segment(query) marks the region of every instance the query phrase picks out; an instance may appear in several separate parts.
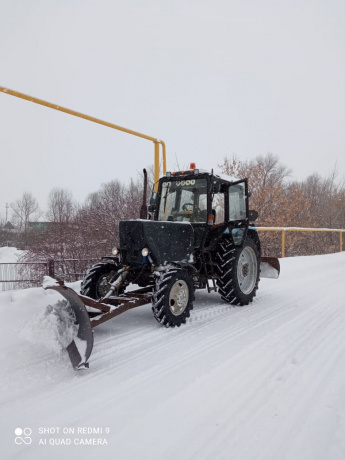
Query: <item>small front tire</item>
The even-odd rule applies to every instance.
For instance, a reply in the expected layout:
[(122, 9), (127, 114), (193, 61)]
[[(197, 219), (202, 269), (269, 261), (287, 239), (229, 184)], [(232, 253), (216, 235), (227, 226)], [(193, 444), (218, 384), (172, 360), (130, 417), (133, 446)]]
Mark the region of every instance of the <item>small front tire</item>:
[(169, 270), (162, 272), (156, 277), (152, 301), (152, 309), (156, 320), (166, 327), (178, 327), (182, 324), (186, 323), (186, 319), (190, 316), (190, 312), (193, 308), (194, 294), (194, 288), (192, 279), (186, 270), (177, 269), (175, 270)]
[(106, 295), (110, 288), (110, 281), (118, 271), (120, 269), (120, 265), (105, 261), (96, 264), (89, 269), (84, 278), (81, 285), (81, 294), (92, 298), (93, 299), (97, 300), (102, 298)]

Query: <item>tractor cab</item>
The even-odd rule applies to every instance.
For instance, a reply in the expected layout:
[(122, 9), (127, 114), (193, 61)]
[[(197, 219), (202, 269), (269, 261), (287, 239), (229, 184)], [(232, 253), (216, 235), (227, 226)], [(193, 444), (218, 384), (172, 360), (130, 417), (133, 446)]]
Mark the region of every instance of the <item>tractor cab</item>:
[(248, 225), (248, 188), (246, 179), (240, 180), (226, 176), (222, 177), (213, 173), (196, 169), (192, 162), (190, 169), (186, 171), (168, 173), (160, 179), (157, 193), (153, 193), (149, 210), (153, 213), (154, 221), (188, 222), (192, 224), (194, 228), (203, 224), (208, 225), (210, 230), (219, 226), (235, 226)]

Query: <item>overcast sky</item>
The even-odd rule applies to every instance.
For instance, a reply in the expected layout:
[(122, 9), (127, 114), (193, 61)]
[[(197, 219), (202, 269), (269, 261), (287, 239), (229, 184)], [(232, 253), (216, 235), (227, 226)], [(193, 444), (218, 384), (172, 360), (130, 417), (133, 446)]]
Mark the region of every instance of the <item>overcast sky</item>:
[[(235, 154), (244, 160), (273, 151), (294, 173), (294, 178), (301, 179), (316, 171), (325, 176), (337, 163), (342, 175), (345, 171), (345, 0), (240, 0), (55, 0), (0, 0), (0, 85), (121, 125), (164, 140), (167, 146), (168, 170), (175, 169), (176, 159), (184, 164), (194, 161), (201, 168), (216, 168), (225, 155)], [(31, 191), (44, 209), (49, 191), (54, 187), (68, 188), (80, 202), (103, 183), (116, 178), (125, 181), (153, 162), (153, 143), (0, 93), (0, 152), (1, 158), (0, 215), (5, 216), (5, 204), (20, 198), (24, 190)]]

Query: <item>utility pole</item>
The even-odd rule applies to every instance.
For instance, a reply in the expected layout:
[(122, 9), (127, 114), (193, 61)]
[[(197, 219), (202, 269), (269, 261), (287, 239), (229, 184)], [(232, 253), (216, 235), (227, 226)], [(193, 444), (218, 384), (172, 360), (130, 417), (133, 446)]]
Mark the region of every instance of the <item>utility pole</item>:
[(8, 220), (8, 210), (9, 206), (7, 202), (6, 205), (6, 224)]

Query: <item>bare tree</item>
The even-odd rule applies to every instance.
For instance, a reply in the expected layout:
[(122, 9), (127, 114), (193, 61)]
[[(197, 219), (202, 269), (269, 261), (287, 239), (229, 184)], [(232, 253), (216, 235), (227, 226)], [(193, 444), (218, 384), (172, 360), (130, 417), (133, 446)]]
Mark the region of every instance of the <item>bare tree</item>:
[(39, 206), (37, 200), (33, 196), (31, 192), (24, 191), (21, 199), (19, 199), (10, 205), (13, 212), (12, 220), (19, 230), (20, 234), (17, 244), (24, 249), (28, 246), (29, 242), (28, 242), (30, 235), (29, 223), (31, 218), (37, 218), (40, 212)]
[(10, 206), (13, 211), (14, 215), (14, 219), (18, 226), (20, 230), (26, 233), (28, 229), (28, 224), (31, 216), (35, 213), (39, 211), (39, 206), (37, 201), (30, 192), (25, 191), (23, 194), (21, 199), (19, 199), (10, 205)]
[(263, 156), (257, 156), (254, 160), (246, 161), (241, 161), (235, 156), (230, 159), (226, 157), (220, 167), (222, 173), (239, 178), (249, 178), (249, 188), (252, 194), (251, 203), (251, 207), (258, 211), (261, 225), (271, 225), (279, 220), (279, 216), (286, 213), (285, 193), (287, 189), (286, 178), (290, 176), (291, 170), (280, 163), (278, 157), (270, 153)]
[(72, 197), (72, 193), (65, 189), (55, 188), (49, 193), (48, 202), (48, 210), (46, 214), (47, 218), (49, 222), (60, 223), (69, 223), (73, 220), (75, 209), (75, 205)]
[[(262, 226), (279, 226), (325, 228), (345, 228), (345, 179), (339, 179), (339, 172), (336, 165), (327, 177), (323, 177), (315, 173), (302, 182), (289, 182), (290, 170), (280, 163), (277, 157), (271, 154), (267, 154), (250, 161), (241, 161), (237, 157), (225, 158), (220, 167), (223, 173), (234, 176), (249, 178), (249, 186), (252, 193), (250, 205), (259, 212), (258, 224)], [(334, 233), (296, 233), (290, 232), (286, 237), (286, 254), (291, 255), (302, 255), (327, 253), (339, 250), (339, 236)], [(280, 248), (280, 235), (269, 232), (261, 235), (265, 252), (279, 254)]]
[[(239, 178), (249, 178), (249, 189), (252, 194), (250, 201), (250, 208), (258, 211), (259, 215), (257, 224), (263, 226), (304, 226), (308, 221), (307, 217), (308, 203), (302, 189), (296, 184), (289, 184), (286, 179), (290, 176), (291, 172), (285, 165), (281, 164), (277, 156), (269, 152), (268, 154), (259, 156), (252, 160), (248, 161), (242, 161), (233, 155), (232, 159), (226, 158), (220, 166), (222, 173)], [(281, 247), (279, 235), (271, 233), (260, 235), (263, 244), (264, 252), (270, 255), (280, 255)]]
[(55, 254), (62, 260), (71, 256), (73, 235), (74, 225), (73, 227), (73, 222), (75, 215), (75, 204), (74, 204), (71, 192), (67, 190), (59, 188), (54, 188), (50, 193), (48, 199), (48, 210), (46, 214), (48, 222), (50, 222), (47, 235), (51, 240), (50, 244), (55, 246)]

